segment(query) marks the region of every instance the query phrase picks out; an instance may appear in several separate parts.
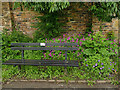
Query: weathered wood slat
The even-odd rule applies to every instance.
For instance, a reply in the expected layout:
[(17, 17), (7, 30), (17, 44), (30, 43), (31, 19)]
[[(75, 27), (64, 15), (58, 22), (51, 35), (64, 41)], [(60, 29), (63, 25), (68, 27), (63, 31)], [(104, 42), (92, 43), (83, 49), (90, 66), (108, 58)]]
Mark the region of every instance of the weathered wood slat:
[(66, 66), (79, 67), (79, 65), (77, 64), (48, 64), (42, 63), (44, 64), (39, 64), (27, 63), (7, 63), (3, 65), (26, 65), (39, 66)]
[[(78, 45), (78, 43), (45, 43), (46, 46), (74, 46)], [(40, 46), (40, 43), (11, 43), (12, 46)]]
[(78, 67), (79, 65), (78, 66), (78, 61), (74, 60), (65, 62), (67, 61), (63, 60), (24, 60), (24, 62), (23, 62), (20, 60), (8, 60), (10, 61), (6, 61), (6, 62), (2, 64), (7, 65), (32, 65), (39, 66), (37, 65), (46, 66), (73, 66)]
[[(27, 63), (32, 62), (34, 63), (35, 62), (43, 62), (52, 63), (50, 62), (55, 63), (60, 63), (58, 62), (63, 63), (65, 63), (67, 61), (63, 60), (45, 60), (33, 59), (11, 59), (5, 62), (8, 62), (6, 63), (10, 62), (10, 63), (14, 62), (18, 62), (19, 63), (24, 61), (25, 62), (29, 62)], [(78, 61), (76, 60), (68, 60), (67, 62), (70, 63), (78, 63)]]
[(78, 50), (78, 48), (76, 47), (11, 47), (12, 50)]

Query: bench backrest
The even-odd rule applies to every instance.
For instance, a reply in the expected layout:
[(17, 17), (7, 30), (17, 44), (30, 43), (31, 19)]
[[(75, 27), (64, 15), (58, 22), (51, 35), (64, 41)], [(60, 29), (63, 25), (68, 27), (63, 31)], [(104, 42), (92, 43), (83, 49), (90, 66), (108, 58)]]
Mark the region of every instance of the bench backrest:
[[(23, 46), (21, 47), (11, 47), (12, 50), (21, 50), (22, 52), (22, 61), (24, 58), (24, 50), (65, 50), (65, 61), (67, 61), (67, 50), (77, 50), (80, 48), (74, 47), (66, 47), (69, 46), (76, 46), (79, 44), (75, 43), (11, 43), (11, 46)], [(23, 47), (25, 46), (67, 46), (65, 47)]]
[[(76, 46), (79, 44), (75, 43), (11, 43), (11, 46), (23, 46), (21, 47), (11, 47), (12, 50), (78, 50), (78, 48), (76, 47), (66, 47), (69, 46)], [(25, 46), (67, 46), (65, 47), (23, 47)]]
[[(78, 45), (78, 43), (45, 43), (45, 46), (74, 46)], [(41, 43), (11, 43), (11, 46), (40, 46)]]

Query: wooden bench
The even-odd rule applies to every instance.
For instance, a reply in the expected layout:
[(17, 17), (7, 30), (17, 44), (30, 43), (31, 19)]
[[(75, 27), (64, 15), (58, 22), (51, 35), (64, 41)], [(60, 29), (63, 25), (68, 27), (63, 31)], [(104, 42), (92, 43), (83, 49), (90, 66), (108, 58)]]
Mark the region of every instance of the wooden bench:
[[(22, 59), (11, 59), (3, 63), (5, 65), (14, 65), (14, 66), (18, 65), (21, 70), (21, 65), (29, 65), (40, 66), (38, 65), (45, 66), (66, 66), (64, 67), (69, 66), (78, 67), (79, 65), (78, 61), (76, 60), (67, 60), (67, 51), (70, 50), (78, 50), (78, 48), (76, 47), (67, 47), (70, 46), (76, 46), (79, 44), (75, 43), (11, 43), (11, 46), (20, 46), (18, 47), (11, 47), (12, 50), (21, 50), (22, 52)], [(28, 59), (24, 59), (24, 50), (64, 50), (65, 52), (65, 60), (37, 60), (33, 59), (35, 60)], [(46, 47), (48, 46), (66, 46), (64, 47)], [(40, 46), (38, 47), (24, 47), (26, 46)]]

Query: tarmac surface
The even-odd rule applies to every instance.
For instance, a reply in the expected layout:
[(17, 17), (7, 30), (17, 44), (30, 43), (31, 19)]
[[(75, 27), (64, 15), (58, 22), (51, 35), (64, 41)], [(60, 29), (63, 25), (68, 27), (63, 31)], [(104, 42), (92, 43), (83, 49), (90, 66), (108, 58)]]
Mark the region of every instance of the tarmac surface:
[(92, 86), (90, 86), (86, 83), (67, 83), (69, 84), (65, 83), (60, 83), (46, 82), (41, 82), (27, 81), (14, 81), (12, 82), (7, 83), (3, 85), (2, 84), (2, 88), (118, 88), (118, 85), (113, 85), (109, 83), (99, 83), (95, 84)]

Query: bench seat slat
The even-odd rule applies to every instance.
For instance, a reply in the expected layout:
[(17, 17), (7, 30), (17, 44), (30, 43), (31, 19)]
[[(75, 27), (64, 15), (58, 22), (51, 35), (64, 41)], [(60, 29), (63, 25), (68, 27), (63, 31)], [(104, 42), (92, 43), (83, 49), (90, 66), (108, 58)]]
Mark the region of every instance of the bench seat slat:
[(77, 64), (68, 64), (70, 63), (66, 64), (48, 64), (42, 63), (44, 64), (39, 64), (27, 63), (7, 63), (2, 65), (27, 65), (40, 66), (66, 66), (79, 67), (79, 65)]
[(2, 64), (7, 65), (35, 65), (48, 66), (73, 66), (78, 67), (79, 65), (78, 66), (78, 61), (74, 60), (71, 60), (67, 61), (67, 64), (65, 60), (24, 60), (24, 62), (22, 62), (22, 61), (17, 59), (17, 61), (15, 58), (14, 60), (10, 60), (5, 62), (5, 63)]
[[(47, 47), (48, 46), (74, 46), (79, 44), (77, 43), (45, 43)], [(12, 46), (24, 46), (22, 45), (27, 46), (39, 46), (41, 44), (39, 43), (11, 43)]]
[(78, 50), (78, 48), (76, 47), (11, 47), (12, 50)]
[[(52, 63), (50, 62), (55, 63), (61, 62), (59, 63), (65, 63), (65, 60), (45, 60), (33, 59), (35, 60), (31, 59), (22, 59), (24, 60), (20, 59), (11, 59), (5, 62), (23, 62), (21, 61), (28, 62), (43, 62)], [(79, 61), (75, 60), (66, 60), (70, 63), (77, 63)]]

